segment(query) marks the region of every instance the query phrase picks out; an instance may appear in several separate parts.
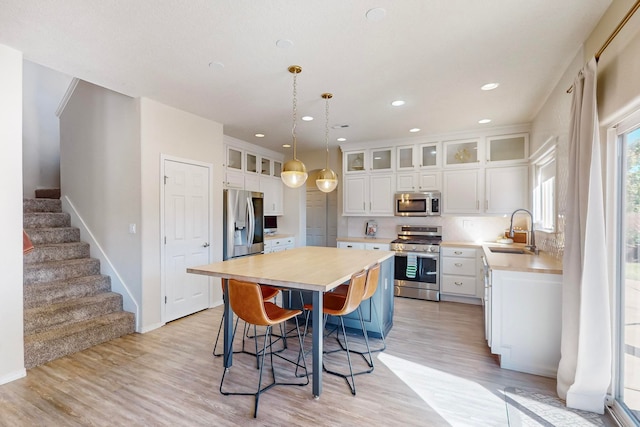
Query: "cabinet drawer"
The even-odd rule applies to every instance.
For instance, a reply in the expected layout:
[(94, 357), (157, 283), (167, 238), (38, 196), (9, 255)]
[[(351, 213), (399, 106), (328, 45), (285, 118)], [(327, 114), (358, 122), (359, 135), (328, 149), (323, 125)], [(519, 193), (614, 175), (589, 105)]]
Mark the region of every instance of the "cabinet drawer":
[(475, 277), (464, 276), (448, 275), (442, 275), (441, 291), (444, 293), (460, 294), (472, 296), (475, 296), (476, 292), (476, 281)]
[(364, 243), (356, 242), (338, 242), (337, 245), (338, 248), (359, 249), (365, 249), (365, 245)]
[(442, 273), (445, 274), (476, 276), (476, 258), (460, 258), (442, 257)]
[(441, 252), (442, 256), (449, 257), (472, 258), (476, 258), (476, 248), (448, 247), (441, 247)]

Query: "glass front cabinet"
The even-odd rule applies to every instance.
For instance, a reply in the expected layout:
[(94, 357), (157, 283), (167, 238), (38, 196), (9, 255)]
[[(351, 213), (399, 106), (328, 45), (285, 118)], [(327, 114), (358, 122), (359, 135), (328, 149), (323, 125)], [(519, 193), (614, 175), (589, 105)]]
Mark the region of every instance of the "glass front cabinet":
[(495, 164), (496, 162), (503, 163), (520, 163), (528, 161), (529, 143), (528, 134), (524, 133), (520, 134), (492, 136), (486, 138), (486, 147), (487, 163)]

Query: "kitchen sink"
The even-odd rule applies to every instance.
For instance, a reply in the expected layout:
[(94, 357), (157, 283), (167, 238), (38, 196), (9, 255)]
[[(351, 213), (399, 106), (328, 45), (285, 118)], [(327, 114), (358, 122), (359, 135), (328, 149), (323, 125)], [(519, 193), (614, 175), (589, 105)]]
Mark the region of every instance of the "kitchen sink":
[(490, 247), (488, 248), (491, 252), (496, 253), (518, 254), (530, 254), (532, 253), (522, 248), (502, 247)]

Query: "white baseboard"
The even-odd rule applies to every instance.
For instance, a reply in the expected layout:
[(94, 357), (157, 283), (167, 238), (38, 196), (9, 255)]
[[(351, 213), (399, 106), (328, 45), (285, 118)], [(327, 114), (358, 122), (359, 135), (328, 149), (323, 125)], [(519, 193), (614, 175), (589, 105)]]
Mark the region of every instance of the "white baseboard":
[(8, 383), (24, 377), (26, 376), (26, 369), (23, 368), (8, 374), (1, 377), (0, 378), (0, 385)]
[(159, 328), (165, 325), (165, 323), (161, 322), (158, 323), (150, 325), (148, 325), (143, 328), (139, 331), (136, 332), (143, 333), (147, 333)]

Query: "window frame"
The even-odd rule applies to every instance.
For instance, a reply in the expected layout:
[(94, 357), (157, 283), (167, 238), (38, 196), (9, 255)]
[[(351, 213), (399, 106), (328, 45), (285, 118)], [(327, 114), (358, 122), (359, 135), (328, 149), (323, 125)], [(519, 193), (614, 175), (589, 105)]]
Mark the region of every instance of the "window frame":
[[(557, 188), (557, 138), (553, 137), (548, 139), (530, 160), (532, 179), (531, 178), (532, 211), (535, 222), (533, 225), (534, 230), (550, 233), (555, 233), (557, 226), (558, 193)], [(544, 182), (541, 182), (542, 171), (551, 166), (553, 164), (552, 176)], [(544, 183), (549, 182), (547, 181), (552, 180), (552, 195), (545, 197)], [(543, 213), (548, 210), (548, 215)], [(547, 205), (551, 202), (551, 206)]]

